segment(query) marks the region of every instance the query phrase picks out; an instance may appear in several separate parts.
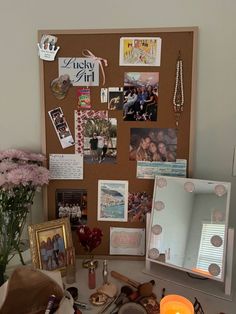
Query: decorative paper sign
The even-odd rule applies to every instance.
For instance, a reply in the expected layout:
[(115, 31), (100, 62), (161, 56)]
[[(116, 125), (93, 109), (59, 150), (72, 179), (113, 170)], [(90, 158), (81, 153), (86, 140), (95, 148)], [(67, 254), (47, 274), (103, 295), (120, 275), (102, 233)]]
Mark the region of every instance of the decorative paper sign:
[(50, 154), (49, 159), (49, 163), (50, 179), (66, 180), (68, 179), (79, 180), (83, 180), (83, 155), (81, 154)]
[(89, 109), (91, 108), (90, 95), (90, 89), (88, 88), (79, 88), (77, 89), (78, 105), (79, 109)]
[(40, 43), (36, 44), (38, 45), (38, 51), (40, 59), (48, 61), (52, 61), (54, 60), (57, 53), (60, 48), (61, 47), (56, 47), (57, 37), (50, 35), (43, 35), (41, 39)]
[(84, 132), (84, 126), (89, 119), (100, 119), (107, 120), (108, 118), (108, 111), (104, 111), (84, 110), (77, 110), (79, 111), (75, 111), (75, 153), (84, 153), (84, 135), (83, 130)]
[(137, 170), (136, 174), (137, 178), (142, 179), (155, 179), (155, 176), (158, 175), (174, 176), (179, 177), (186, 177), (187, 164), (187, 160), (181, 159), (177, 159), (176, 162), (155, 162), (141, 161), (137, 161)]
[(99, 65), (98, 61), (93, 59), (94, 58), (80, 58), (72, 57), (74, 58), (67, 57), (69, 58), (58, 58), (59, 74), (59, 76), (64, 74), (68, 74), (70, 77), (73, 86), (98, 86), (99, 84)]
[(63, 113), (61, 107), (58, 107), (50, 111), (48, 111), (48, 113), (53, 124), (55, 130), (62, 146), (62, 148), (66, 148), (74, 145), (74, 140), (71, 134), (70, 130)]
[(122, 66), (160, 66), (161, 52), (161, 38), (157, 37), (122, 37), (120, 40), (120, 60), (119, 65)]
[(128, 181), (114, 180), (98, 180), (98, 204), (97, 219), (100, 221), (127, 221), (128, 219)]
[(122, 228), (110, 227), (110, 254), (113, 255), (141, 255), (141, 256), (145, 255), (145, 229), (137, 228)]

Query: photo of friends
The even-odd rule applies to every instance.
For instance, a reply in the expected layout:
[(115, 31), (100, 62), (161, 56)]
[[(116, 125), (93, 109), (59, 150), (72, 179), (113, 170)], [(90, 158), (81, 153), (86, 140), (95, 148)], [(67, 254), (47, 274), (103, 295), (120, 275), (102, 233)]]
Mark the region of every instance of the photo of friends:
[(158, 101), (159, 72), (126, 72), (124, 80), (124, 91), (123, 114), (123, 121), (157, 121)]
[(56, 195), (56, 217), (58, 218), (62, 218), (69, 217), (70, 221), (71, 227), (77, 227), (78, 225), (87, 224), (87, 191), (82, 189), (59, 189), (55, 191)]
[(66, 266), (66, 254), (65, 245), (62, 226), (59, 228), (54, 228), (50, 230), (45, 230), (38, 233), (39, 247), (41, 264), (43, 270), (54, 270), (59, 269)]
[(171, 162), (175, 162), (176, 160), (177, 140), (176, 129), (172, 128), (130, 128), (130, 147), (129, 160), (144, 161), (152, 161)]

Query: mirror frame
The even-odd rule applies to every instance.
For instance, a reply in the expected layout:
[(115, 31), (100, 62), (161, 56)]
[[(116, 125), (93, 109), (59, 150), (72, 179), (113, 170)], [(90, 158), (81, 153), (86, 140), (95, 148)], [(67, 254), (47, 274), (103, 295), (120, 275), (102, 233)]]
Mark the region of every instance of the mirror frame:
[[(228, 223), (229, 215), (230, 198), (231, 188), (231, 183), (229, 182), (206, 180), (188, 178), (184, 178), (165, 176), (156, 176), (155, 178), (152, 208), (150, 220), (148, 227), (147, 234), (146, 260), (146, 261), (156, 263), (188, 273), (192, 274), (193, 276), (200, 277), (208, 278), (217, 281), (224, 282), (225, 275), (227, 248)], [(174, 181), (183, 182), (183, 187), (186, 182), (194, 183), (198, 182), (204, 184), (209, 183), (207, 184), (212, 184), (221, 186), (223, 185), (226, 189), (227, 197), (226, 195), (225, 216), (225, 235), (223, 251), (222, 270), (222, 274), (220, 278), (213, 276), (214, 275), (201, 274), (190, 269), (163, 262), (162, 261), (153, 259), (149, 257), (150, 244), (151, 240), (154, 215), (156, 211), (154, 208), (154, 204), (158, 193), (158, 188), (157, 181), (164, 183), (164, 189), (169, 180)], [(192, 190), (188, 192), (193, 192)]]

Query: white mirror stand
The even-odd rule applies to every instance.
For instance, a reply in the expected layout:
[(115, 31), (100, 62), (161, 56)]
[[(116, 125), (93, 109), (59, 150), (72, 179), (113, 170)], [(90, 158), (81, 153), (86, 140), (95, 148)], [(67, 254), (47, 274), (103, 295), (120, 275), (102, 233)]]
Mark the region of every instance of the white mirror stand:
[[(165, 281), (169, 282), (185, 287), (189, 289), (196, 290), (215, 297), (230, 301), (232, 301), (232, 292), (231, 288), (232, 282), (233, 251), (234, 243), (234, 229), (229, 227), (228, 231), (227, 246), (226, 260), (225, 275), (225, 282), (219, 282), (204, 278), (204, 280), (194, 279), (191, 277), (189, 277), (187, 273), (176, 269), (171, 268), (165, 265), (158, 264), (146, 259), (144, 273), (151, 275)], [(150, 224), (150, 214), (147, 214), (146, 219), (146, 234), (148, 235)]]

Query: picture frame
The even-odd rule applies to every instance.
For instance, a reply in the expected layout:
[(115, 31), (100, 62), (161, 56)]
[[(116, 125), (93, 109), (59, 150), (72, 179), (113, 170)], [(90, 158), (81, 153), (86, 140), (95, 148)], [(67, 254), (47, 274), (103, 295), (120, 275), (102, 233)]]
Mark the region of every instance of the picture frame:
[(128, 222), (128, 181), (122, 180), (98, 180), (98, 198), (97, 221), (107, 221)]
[(67, 250), (73, 246), (70, 223), (68, 216), (67, 218), (63, 218), (36, 224), (29, 225), (28, 228), (32, 263), (34, 267), (39, 269), (52, 271), (59, 270), (64, 274), (66, 269), (66, 260)]

